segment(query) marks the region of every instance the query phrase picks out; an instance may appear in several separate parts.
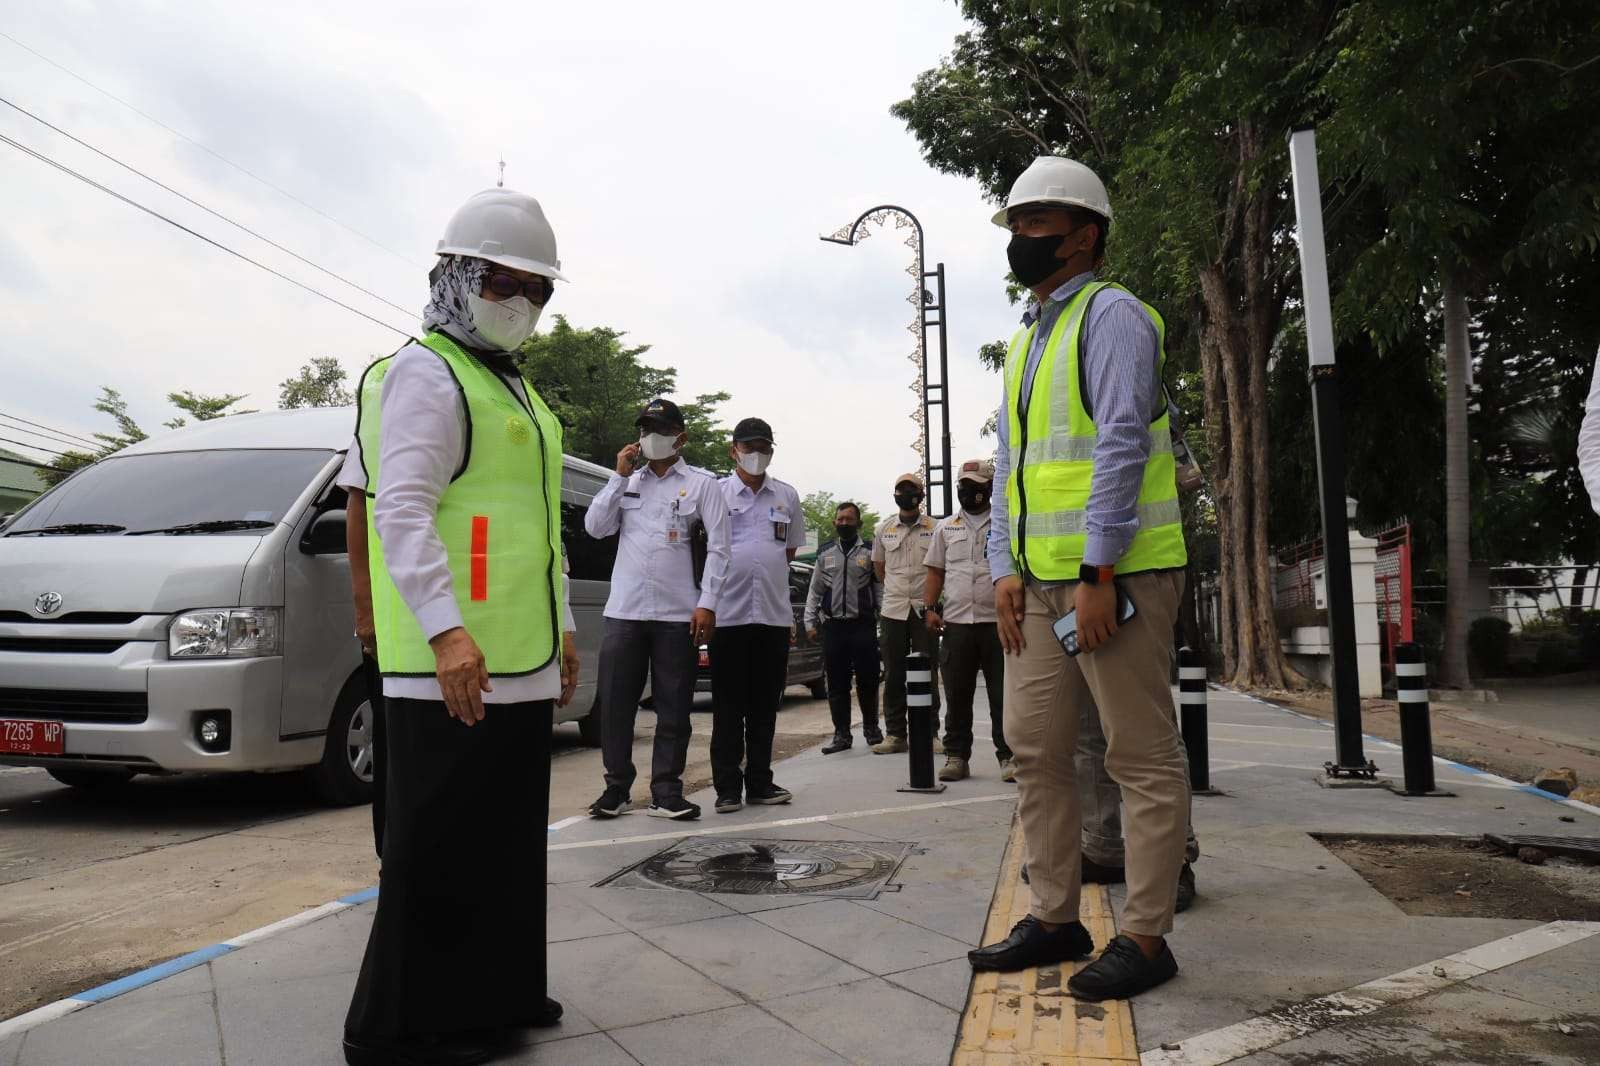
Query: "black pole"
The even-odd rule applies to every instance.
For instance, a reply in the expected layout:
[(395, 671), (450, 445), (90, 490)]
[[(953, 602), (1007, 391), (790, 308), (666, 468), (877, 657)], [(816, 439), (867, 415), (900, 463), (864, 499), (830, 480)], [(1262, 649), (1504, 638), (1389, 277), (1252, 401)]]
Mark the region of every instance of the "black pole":
[(1436, 790), (1431, 739), (1430, 711), (1424, 658), (1420, 644), (1409, 642), (1395, 645), (1395, 676), (1400, 721), (1405, 795), (1428, 795)]
[(1178, 653), (1181, 730), (1187, 754), (1191, 792), (1201, 793), (1210, 792), (1207, 707), (1207, 671), (1202, 653), (1184, 646)]
[(927, 653), (913, 652), (907, 655), (905, 663), (905, 695), (908, 723), (909, 777), (908, 784), (897, 790), (911, 792), (942, 792), (946, 786), (935, 780), (932, 748), (934, 712), (932, 706), (933, 687), (931, 661)]
[(946, 331), (947, 308), (945, 282), (945, 268), (942, 262), (936, 266), (937, 282), (937, 298), (939, 309), (939, 332), (940, 402), (942, 440), (943, 484), (943, 516), (954, 514), (952, 496), (952, 476), (953, 472), (950, 428), (947, 336)]

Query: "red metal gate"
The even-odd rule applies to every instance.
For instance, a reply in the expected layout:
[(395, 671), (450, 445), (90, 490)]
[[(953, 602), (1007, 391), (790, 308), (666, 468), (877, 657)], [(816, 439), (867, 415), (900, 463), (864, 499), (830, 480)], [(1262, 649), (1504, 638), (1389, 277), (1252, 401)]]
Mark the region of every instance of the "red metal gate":
[(1408, 522), (1375, 535), (1378, 542), (1375, 575), (1378, 619), (1385, 666), (1392, 676), (1394, 670), (1396, 644), (1413, 640), (1414, 608), (1412, 582), (1411, 536)]

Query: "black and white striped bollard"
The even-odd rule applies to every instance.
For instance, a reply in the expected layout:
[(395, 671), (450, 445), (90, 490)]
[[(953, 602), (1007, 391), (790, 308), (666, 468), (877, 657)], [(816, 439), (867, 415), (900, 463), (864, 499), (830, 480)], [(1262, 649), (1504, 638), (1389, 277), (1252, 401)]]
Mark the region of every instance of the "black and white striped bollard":
[(1187, 753), (1191, 793), (1210, 793), (1207, 706), (1207, 672), (1202, 653), (1184, 646), (1178, 653), (1178, 665), (1181, 731)]
[(1424, 658), (1421, 646), (1416, 643), (1400, 643), (1395, 646), (1395, 677), (1399, 712), (1404, 773), (1404, 794), (1416, 796), (1436, 793), (1431, 735), (1430, 711)]
[(909, 780), (907, 785), (897, 790), (906, 792), (943, 792), (947, 786), (935, 778), (932, 746), (933, 734), (933, 677), (929, 656), (921, 652), (913, 652), (907, 656), (905, 666), (905, 696), (908, 722)]

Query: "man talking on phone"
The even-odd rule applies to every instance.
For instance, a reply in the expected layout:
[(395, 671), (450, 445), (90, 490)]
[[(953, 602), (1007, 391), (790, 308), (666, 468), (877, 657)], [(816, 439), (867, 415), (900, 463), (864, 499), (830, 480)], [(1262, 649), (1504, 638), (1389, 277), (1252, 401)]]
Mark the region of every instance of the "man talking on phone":
[(1094, 962), (1069, 979), (1071, 994), (1089, 1000), (1129, 997), (1174, 977), (1178, 967), (1164, 939), (1171, 929), (1189, 812), (1189, 793), (1168, 678), (1169, 650), (1187, 562), (1166, 403), (1160, 385), (1164, 355), (1162, 318), (1125, 289), (1096, 280), (1113, 214), (1104, 186), (1089, 168), (1071, 159), (1042, 155), (1017, 179), (994, 222), (1012, 233), (1006, 253), (1013, 275), (1035, 295), (1007, 355), (998, 425), (996, 484), (989, 552), (1000, 638), (1006, 652), (1004, 732), (1014, 754), (1031, 894), (1030, 912), (1004, 940), (968, 953), (973, 968), (1008, 971), (1088, 957), (1096, 947), (1079, 919), (1081, 824), (1075, 758), (1081, 713), (1096, 706), (1107, 740), (1106, 769), (1120, 788), (1125, 815), (1127, 897), (1119, 933)]

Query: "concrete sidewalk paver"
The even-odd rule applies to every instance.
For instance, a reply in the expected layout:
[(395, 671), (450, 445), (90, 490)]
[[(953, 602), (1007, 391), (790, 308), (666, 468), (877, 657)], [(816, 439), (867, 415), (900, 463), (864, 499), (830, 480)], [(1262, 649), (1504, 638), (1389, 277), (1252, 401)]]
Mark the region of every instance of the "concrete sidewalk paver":
[(618, 1030), (610, 1034), (641, 1066), (702, 1066), (709, 1063), (759, 1063), (763, 1066), (827, 1066), (848, 1062), (767, 1012), (755, 1006), (748, 1005)]

